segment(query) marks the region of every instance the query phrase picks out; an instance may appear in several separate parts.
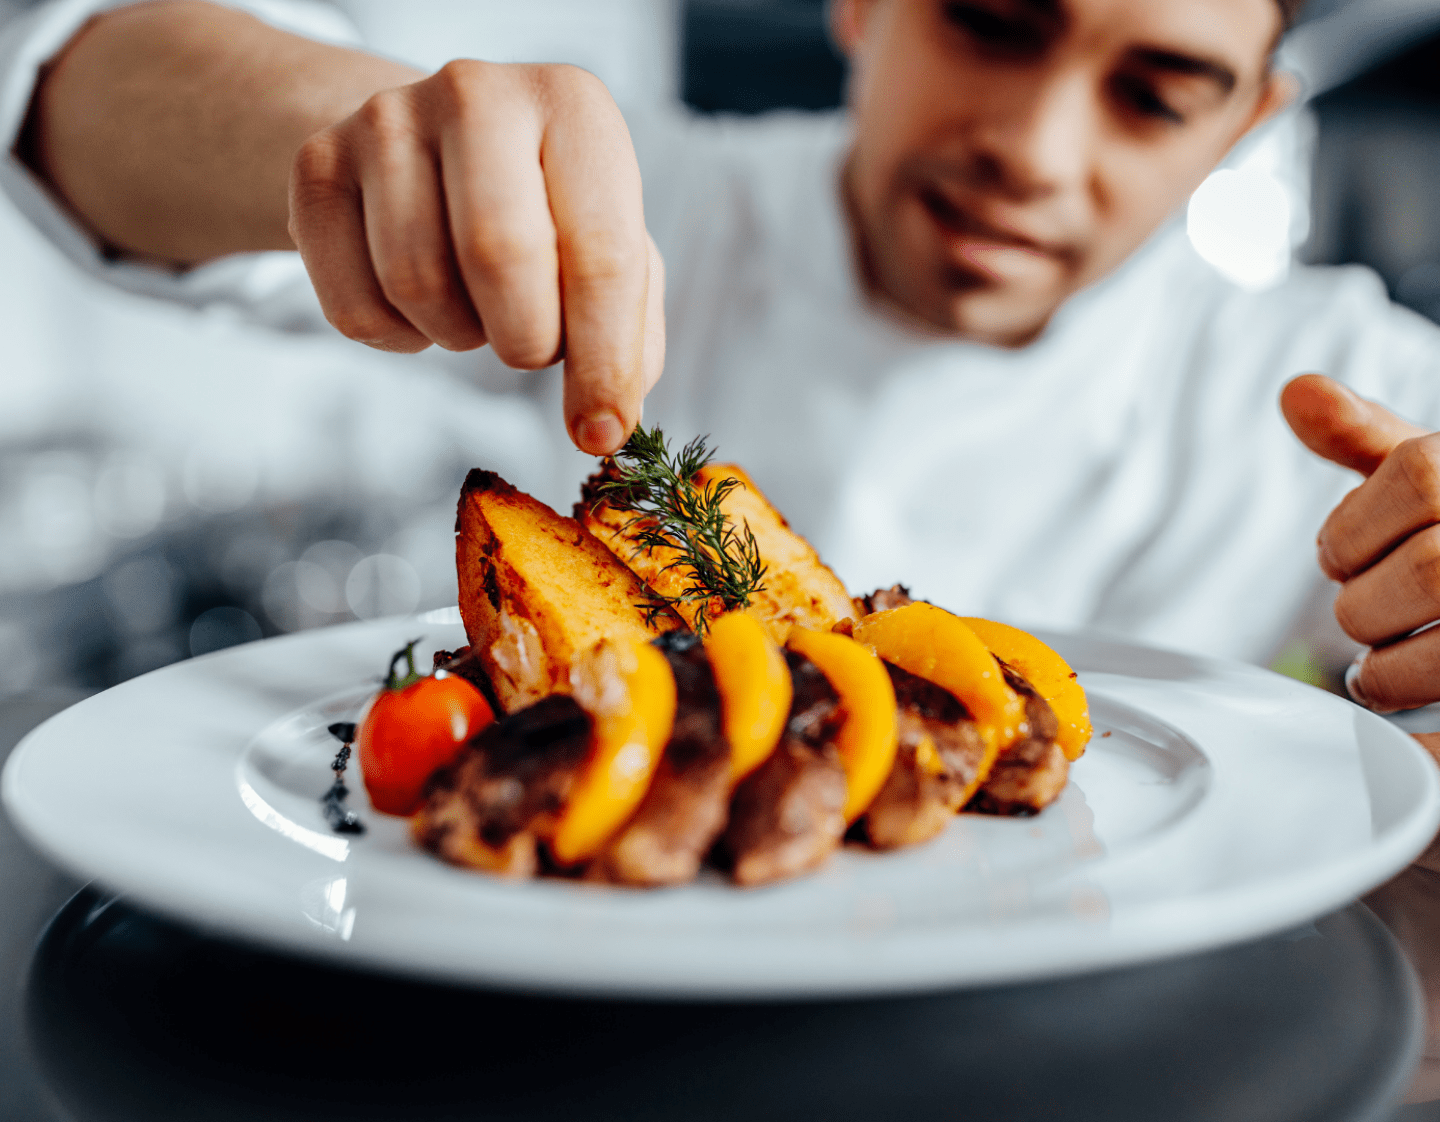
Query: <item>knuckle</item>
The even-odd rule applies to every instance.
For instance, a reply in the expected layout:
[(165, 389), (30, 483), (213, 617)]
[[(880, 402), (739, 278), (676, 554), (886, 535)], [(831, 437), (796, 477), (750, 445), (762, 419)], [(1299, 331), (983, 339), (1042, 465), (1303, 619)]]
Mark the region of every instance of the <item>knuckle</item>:
[(505, 101), (510, 87), (513, 64), (504, 64), (466, 58), (451, 60), (425, 82), (427, 88), (434, 96), (437, 107), (449, 118), (470, 118), (476, 108), (494, 106)]
[(414, 133), (414, 117), (406, 96), (402, 90), (385, 90), (371, 96), (357, 112), (356, 119), (374, 141), (383, 146), (412, 137)]
[(586, 95), (605, 90), (605, 86), (594, 74), (576, 65), (565, 63), (548, 63), (535, 65), (531, 69), (532, 79), (547, 92)]
[(435, 333), (435, 342), (445, 350), (459, 353), (474, 350), (486, 344), (487, 338), (481, 325), (476, 322), (462, 325), (447, 325), (443, 330)]
[(456, 98), (463, 98), (473, 92), (479, 84), (487, 80), (494, 65), (478, 60), (465, 58), (450, 60), (436, 72), (428, 81), (441, 91)]
[(359, 305), (348, 304), (326, 309), (326, 318), (337, 331), (347, 338), (360, 342), (371, 343), (382, 342), (397, 334), (394, 318), (386, 311), (372, 304)]
[(1434, 533), (1428, 533), (1417, 537), (1415, 546), (1411, 551), (1409, 565), (1413, 581), (1422, 594), (1433, 603), (1440, 600), (1440, 541)]
[(596, 75), (578, 66), (560, 63), (532, 65), (528, 70), (533, 95), (551, 111), (585, 112), (593, 123), (604, 119), (601, 114), (612, 117), (619, 114), (608, 88)]
[(514, 369), (530, 371), (540, 370), (553, 364), (558, 359), (559, 343), (558, 332), (545, 333), (532, 331), (497, 339), (492, 339), (491, 344), (497, 355), (506, 365)]
[(1432, 442), (1422, 439), (1411, 439), (1401, 443), (1392, 454), (1396, 459), (1406, 481), (1426, 516), (1440, 521), (1440, 448)]
[(1368, 637), (1354, 591), (1353, 586), (1342, 586), (1334, 602), (1333, 613), (1337, 623), (1346, 635), (1358, 642), (1366, 642)]
[(538, 239), (528, 236), (507, 225), (501, 224), (474, 230), (457, 249), (462, 268), (469, 274), (477, 276), (485, 283), (491, 285), (499, 284), (518, 270), (547, 265), (550, 255)]
[(400, 307), (430, 307), (448, 302), (450, 287), (447, 269), (433, 261), (416, 258), (403, 258), (387, 264), (380, 276), (381, 287), (390, 301)]
[(292, 181), (296, 191), (310, 196), (333, 193), (346, 179), (347, 162), (342, 151), (342, 145), (334, 129), (325, 129), (307, 138), (298, 148), (292, 162)]
[(646, 259), (632, 252), (615, 237), (607, 233), (592, 233), (574, 241), (570, 247), (566, 271), (569, 280), (592, 286), (610, 285), (629, 279), (642, 277), (649, 265)]

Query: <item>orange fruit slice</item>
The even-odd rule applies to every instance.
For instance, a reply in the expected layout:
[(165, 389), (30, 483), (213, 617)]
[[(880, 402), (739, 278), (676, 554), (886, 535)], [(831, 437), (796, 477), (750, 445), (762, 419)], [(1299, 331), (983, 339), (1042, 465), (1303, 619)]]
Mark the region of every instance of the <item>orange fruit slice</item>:
[(880, 657), (953, 693), (966, 707), (975, 720), (990, 759), (1028, 732), (1023, 701), (1006, 683), (1001, 668), (980, 638), (955, 615), (930, 604), (918, 601), (901, 607), (875, 613), (861, 619), (854, 627), (854, 638)]
[(562, 864), (573, 864), (594, 856), (633, 813), (645, 795), (673, 729), (677, 700), (675, 679), (663, 654), (648, 643), (633, 638), (604, 640), (576, 656), (569, 671), (572, 696), (593, 720), (590, 755), (557, 822), (550, 849)]
[(792, 700), (792, 681), (783, 655), (758, 618), (738, 610), (712, 619), (704, 643), (721, 701), (721, 729), (731, 749), (732, 781), (736, 783), (766, 759), (777, 744), (785, 726)]
[(893, 765), (897, 748), (897, 706), (892, 683), (882, 663), (869, 649), (843, 634), (794, 628), (787, 645), (817, 665), (839, 697), (844, 720), (835, 741), (846, 774), (847, 796), (843, 812), (847, 825), (859, 817), (879, 793)]
[(1059, 720), (1060, 728), (1056, 741), (1068, 759), (1072, 761), (1081, 757), (1093, 733), (1088, 711), (1088, 701), (1074, 671), (1053, 649), (1029, 633), (1009, 625), (979, 618), (961, 617), (963, 622), (974, 632), (990, 651), (1024, 677), (1050, 705)]

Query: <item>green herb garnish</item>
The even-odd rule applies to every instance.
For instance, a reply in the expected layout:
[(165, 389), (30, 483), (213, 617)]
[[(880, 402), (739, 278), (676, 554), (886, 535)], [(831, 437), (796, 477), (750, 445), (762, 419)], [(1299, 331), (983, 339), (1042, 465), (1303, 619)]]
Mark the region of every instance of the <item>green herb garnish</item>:
[(767, 567), (760, 559), (758, 544), (747, 522), (737, 529), (721, 508), (726, 495), (743, 484), (736, 478), (721, 479), (701, 488), (693, 478), (713, 457), (704, 437), (695, 437), (673, 458), (661, 429), (638, 426), (614, 459), (615, 479), (604, 481), (599, 488), (603, 500), (614, 509), (635, 514), (626, 527), (640, 550), (671, 549), (678, 555), (663, 570), (680, 569), (689, 577), (688, 587), (674, 597), (656, 593), (643, 604), (650, 624), (665, 610), (685, 605), (700, 605), (694, 619), (694, 630), (703, 637), (709, 624), (705, 606), (718, 599), (724, 612), (748, 606), (751, 597), (762, 590)]

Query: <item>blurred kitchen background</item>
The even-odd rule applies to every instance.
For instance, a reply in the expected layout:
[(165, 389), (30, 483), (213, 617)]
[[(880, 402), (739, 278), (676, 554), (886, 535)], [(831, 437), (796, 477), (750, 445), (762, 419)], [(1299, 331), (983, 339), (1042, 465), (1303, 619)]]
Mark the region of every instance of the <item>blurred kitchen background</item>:
[[(80, 275), (0, 201), (0, 695), (56, 687), (101, 688), (171, 662), (264, 636), (454, 602), (453, 525), (455, 496), (466, 469), (481, 464), (522, 478), (526, 431), (454, 392), (464, 362), (446, 369), (373, 353), (340, 339), (266, 334), (221, 311), (196, 312), (115, 292)], [(1293, 259), (1371, 265), (1398, 300), (1440, 321), (1440, 0), (1315, 0), (1285, 56), (1306, 78), (1308, 105), (1240, 152), (1198, 192), (1185, 219), (1197, 252), (1239, 283), (1259, 288), (1282, 279)], [(574, 62), (600, 74), (623, 105), (676, 106), (706, 113), (828, 108), (840, 100), (845, 71), (827, 40), (822, 0), (424, 0), (352, 0), (340, 4), (372, 45), (430, 68), (454, 56)], [(441, 45), (409, 35), (407, 14), (420, 4), (442, 11), (453, 31)]]

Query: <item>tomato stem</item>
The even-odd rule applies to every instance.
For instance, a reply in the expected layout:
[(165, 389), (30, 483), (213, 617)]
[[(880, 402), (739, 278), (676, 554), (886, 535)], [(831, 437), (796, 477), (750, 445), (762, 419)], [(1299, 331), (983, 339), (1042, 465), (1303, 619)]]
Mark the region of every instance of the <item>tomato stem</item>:
[[(384, 687), (388, 691), (397, 691), (402, 690), (422, 680), (424, 676), (417, 672), (415, 663), (414, 648), (422, 640), (418, 636), (392, 655)], [(407, 665), (407, 672), (403, 678), (397, 678), (397, 665), (403, 658)]]

